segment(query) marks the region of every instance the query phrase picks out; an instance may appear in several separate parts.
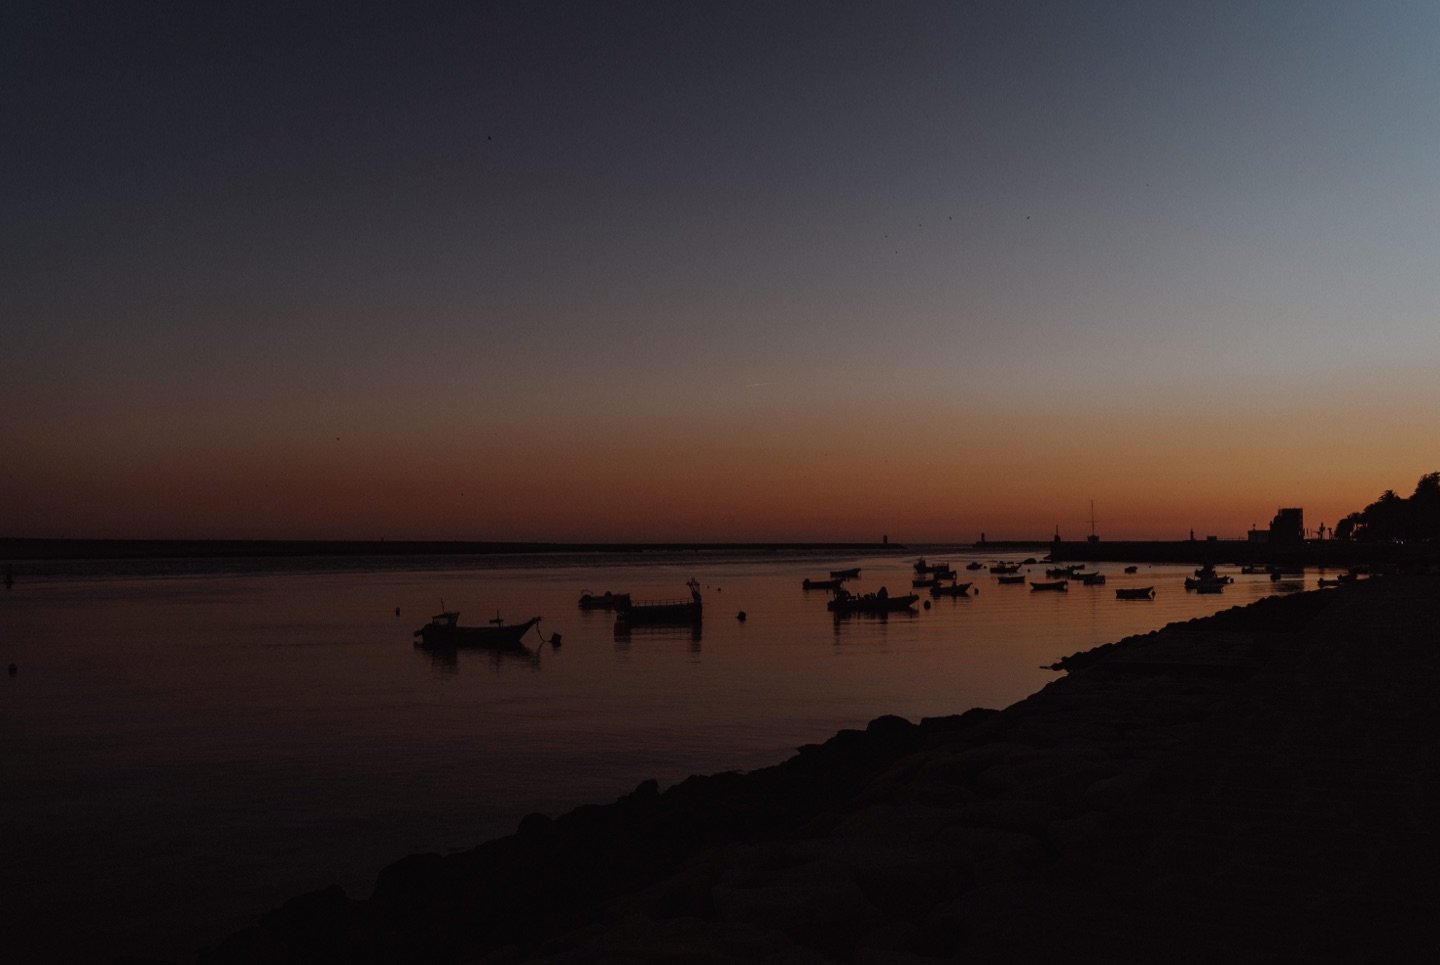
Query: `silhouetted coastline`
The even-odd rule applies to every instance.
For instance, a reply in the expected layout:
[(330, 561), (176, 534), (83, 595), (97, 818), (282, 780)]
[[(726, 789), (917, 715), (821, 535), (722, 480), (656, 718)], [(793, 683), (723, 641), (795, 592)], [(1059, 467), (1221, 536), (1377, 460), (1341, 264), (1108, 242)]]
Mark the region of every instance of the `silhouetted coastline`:
[(203, 962), (436, 960), (440, 961), (855, 960), (862, 951), (885, 960), (1152, 960), (1417, 959), (1427, 950), (1440, 893), (1433, 871), (1440, 843), (1426, 819), (1440, 804), (1440, 783), (1425, 778), (1440, 719), (1434, 700), (1433, 642), (1440, 627), (1440, 580), (1419, 575), (1391, 577), (1258, 602), (1064, 658), (1067, 675), (1011, 707), (912, 722), (885, 716), (762, 770), (691, 778), (663, 792), (651, 781), (610, 805), (584, 807), (555, 819), (531, 814), (513, 835), (452, 856), (412, 855), (381, 871), (373, 897), (352, 901), (336, 887), (296, 898), (201, 956)]

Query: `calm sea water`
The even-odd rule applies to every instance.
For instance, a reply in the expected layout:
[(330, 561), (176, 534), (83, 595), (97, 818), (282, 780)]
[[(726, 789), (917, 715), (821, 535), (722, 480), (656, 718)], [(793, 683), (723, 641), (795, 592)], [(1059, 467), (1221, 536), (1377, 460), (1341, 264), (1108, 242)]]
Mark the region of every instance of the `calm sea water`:
[[(979, 591), (973, 598), (940, 600), (913, 616), (831, 618), (824, 593), (801, 591), (801, 580), (850, 566), (863, 567), (856, 589), (909, 592), (913, 556), (847, 558), (788, 555), (647, 554), (630, 557), (311, 561), (212, 563), (78, 564), (27, 573), (0, 600), (0, 664), (17, 663), (18, 675), (0, 679), (0, 901), (12, 960), (103, 960), (118, 953), (185, 958), (289, 897), (339, 881), (354, 897), (368, 894), (378, 869), (409, 852), (459, 850), (510, 831), (531, 810), (556, 814), (583, 803), (611, 800), (651, 777), (667, 786), (689, 775), (775, 764), (803, 745), (890, 712), (911, 719), (1011, 704), (1055, 678), (1044, 666), (1065, 654), (1277, 592), (1267, 576), (1241, 576), (1220, 595), (1199, 596), (1181, 586), (1189, 567), (1145, 565), (1132, 577), (1105, 563), (1108, 585), (1053, 594), (999, 584), (987, 573), (962, 573)], [(532, 634), (528, 656), (462, 651), (446, 659), (412, 646), (412, 633), (444, 600), (469, 625), (500, 614), (516, 622), (539, 614), (544, 635), (562, 634), (559, 648)], [(617, 640), (611, 613), (577, 610), (581, 591), (629, 591), (638, 598), (683, 597), (690, 577), (703, 584), (707, 615), (701, 630), (651, 628)], [(1156, 585), (1153, 601), (1116, 601), (1116, 587)]]

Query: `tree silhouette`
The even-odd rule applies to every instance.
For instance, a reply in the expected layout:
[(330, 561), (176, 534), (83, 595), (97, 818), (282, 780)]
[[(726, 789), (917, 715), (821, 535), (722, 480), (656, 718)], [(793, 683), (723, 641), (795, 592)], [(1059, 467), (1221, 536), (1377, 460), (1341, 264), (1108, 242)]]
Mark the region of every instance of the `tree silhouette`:
[(1376, 542), (1387, 541), (1440, 541), (1440, 472), (1433, 472), (1421, 476), (1410, 498), (1401, 497), (1392, 490), (1386, 490), (1377, 500), (1358, 512), (1349, 514), (1336, 526), (1335, 534), (1337, 538)]

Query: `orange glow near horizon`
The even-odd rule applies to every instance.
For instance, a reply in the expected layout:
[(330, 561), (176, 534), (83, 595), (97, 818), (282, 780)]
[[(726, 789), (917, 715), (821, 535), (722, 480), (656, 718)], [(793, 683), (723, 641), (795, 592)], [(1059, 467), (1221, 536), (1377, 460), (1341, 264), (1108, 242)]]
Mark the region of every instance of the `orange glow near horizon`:
[[(106, 447), (31, 439), (35, 468), (0, 482), (15, 536), (166, 538), (474, 539), (560, 541), (877, 541), (910, 542), (1048, 538), (1057, 526), (1066, 539), (1087, 535), (1092, 499), (1102, 538), (1179, 539), (1190, 533), (1240, 539), (1251, 524), (1265, 525), (1278, 506), (1302, 506), (1308, 527), (1331, 526), (1390, 487), (1404, 494), (1430, 465), (1412, 459), (1413, 440), (1355, 432), (1344, 448), (1332, 444), (1344, 425), (1321, 418), (1313, 431), (1287, 431), (1288, 414), (1240, 413), (1171, 430), (1181, 421), (1171, 412), (1054, 415), (1049, 401), (922, 423), (890, 413), (838, 418), (806, 412), (738, 422), (717, 418), (658, 418), (606, 436), (582, 427), (537, 424), (464, 431), (442, 427), (420, 434), (372, 433), (307, 442), (196, 434), (154, 435), (148, 447), (124, 431), (109, 436)], [(1231, 422), (1244, 417), (1248, 431), (1238, 434)]]

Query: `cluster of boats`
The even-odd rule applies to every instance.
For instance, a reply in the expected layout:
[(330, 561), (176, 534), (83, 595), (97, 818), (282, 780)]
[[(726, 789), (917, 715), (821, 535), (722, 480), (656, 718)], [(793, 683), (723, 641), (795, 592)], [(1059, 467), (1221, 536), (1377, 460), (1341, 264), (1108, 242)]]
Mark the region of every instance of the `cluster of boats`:
[[(615, 612), (617, 635), (635, 626), (700, 626), (704, 608), (699, 583), (692, 579), (686, 584), (690, 591), (689, 599), (633, 600), (630, 593), (581, 593), (578, 606), (583, 610), (603, 610)], [(458, 612), (443, 609), (414, 633), (417, 646), (433, 649), (468, 647), (525, 650), (524, 638), (531, 630), (538, 632), (539, 617), (508, 625), (498, 615), (483, 626), (460, 626)], [(851, 593), (846, 582), (860, 577), (859, 567), (829, 572), (828, 578), (804, 579), (803, 590), (826, 590), (832, 594), (826, 609), (837, 615), (913, 612), (921, 598), (916, 592), (891, 596), (884, 586), (872, 593)], [(1030, 585), (1032, 591), (1066, 592), (1073, 581), (1088, 586), (1105, 585), (1106, 576), (1082, 563), (1046, 567), (1044, 580), (1032, 580), (1019, 568), (1037, 561), (1029, 558), (1021, 563), (994, 562), (987, 567), (1000, 585)], [(913, 590), (928, 589), (932, 598), (968, 596), (975, 584), (958, 582), (957, 571), (947, 563), (932, 563), (922, 558), (914, 564)], [(1218, 593), (1235, 579), (1218, 572), (1213, 564), (1205, 564), (1184, 580), (1185, 589), (1203, 593)], [(1269, 573), (1272, 580), (1300, 577), (1304, 573), (1276, 567), (1243, 566), (1241, 573)], [(1116, 598), (1126, 600), (1154, 599), (1155, 586), (1116, 588)], [(1358, 579), (1359, 572), (1350, 572), (1333, 579), (1320, 578), (1320, 587), (1337, 586)], [(964, 567), (971, 572), (986, 569), (986, 565), (974, 560)], [(1125, 566), (1125, 574), (1137, 574), (1138, 566)], [(558, 646), (561, 637), (553, 633), (548, 642)]]

